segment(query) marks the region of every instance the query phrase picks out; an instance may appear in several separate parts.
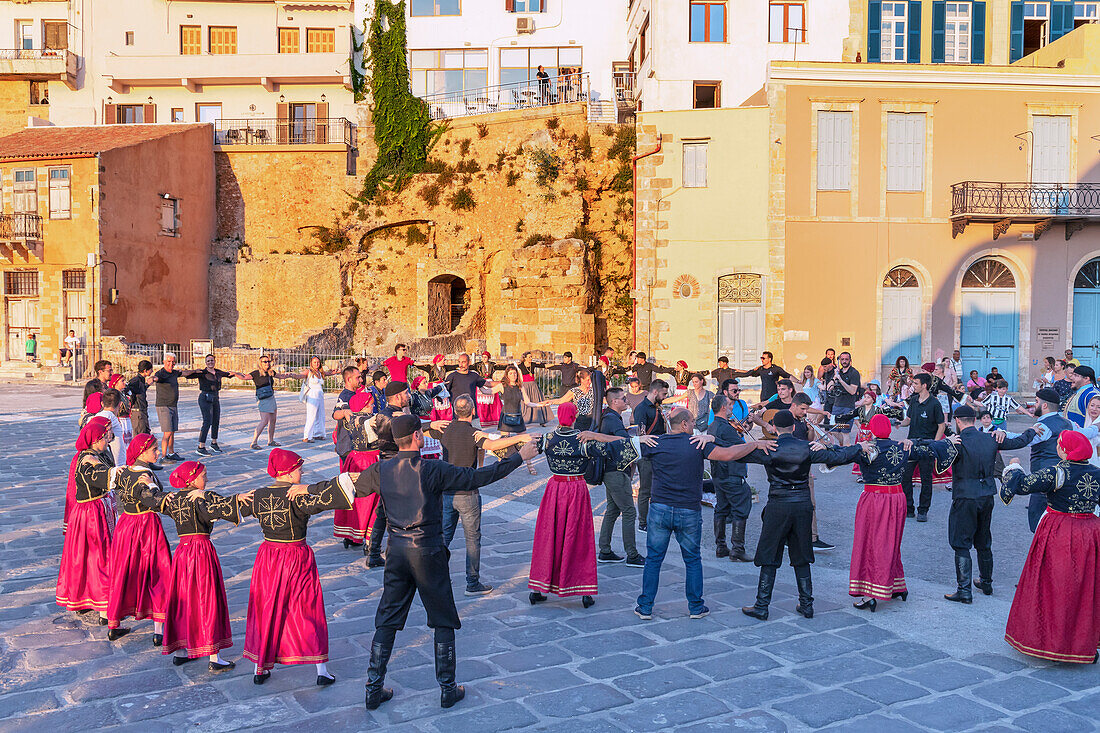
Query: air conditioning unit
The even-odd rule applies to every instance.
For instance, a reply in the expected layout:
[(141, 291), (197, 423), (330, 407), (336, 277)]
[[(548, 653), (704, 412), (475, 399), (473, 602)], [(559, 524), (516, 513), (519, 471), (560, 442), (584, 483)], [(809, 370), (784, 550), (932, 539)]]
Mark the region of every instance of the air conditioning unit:
[(529, 34), (535, 32), (534, 18), (527, 16), (519, 16), (516, 20), (516, 32), (520, 34)]

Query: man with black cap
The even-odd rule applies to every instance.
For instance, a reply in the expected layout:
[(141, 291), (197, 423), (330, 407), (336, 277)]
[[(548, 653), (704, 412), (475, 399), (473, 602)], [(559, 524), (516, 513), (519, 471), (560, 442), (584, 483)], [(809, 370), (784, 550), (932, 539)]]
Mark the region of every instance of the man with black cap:
[[(1047, 432), (1037, 435), (1030, 445), (1030, 472), (1035, 473), (1043, 469), (1052, 467), (1060, 461), (1057, 451), (1058, 438), (1063, 431), (1075, 429), (1073, 423), (1060, 414), (1058, 409), (1060, 398), (1056, 391), (1049, 387), (1037, 390), (1034, 414), (1037, 419), (1037, 427), (1042, 426)], [(1027, 509), (1029, 526), (1033, 534), (1047, 507), (1047, 497), (1045, 493), (1036, 492), (1030, 494)], [(994, 433), (994, 437), (1003, 440), (1004, 433)]]
[(389, 434), (399, 450), (394, 457), (380, 461), (359, 475), (356, 484), (356, 495), (378, 492), (390, 518), (390, 542), (385, 565), (383, 593), (377, 609), (367, 677), (365, 703), (368, 710), (373, 710), (393, 696), (392, 690), (382, 687), (397, 631), (403, 629), (415, 594), (419, 593), (427, 614), (427, 625), (435, 631), (435, 666), (437, 680), (441, 688), (441, 706), (448, 709), (464, 697), (465, 689), (455, 683), (455, 630), (461, 626), (452, 591), (449, 570), (449, 552), (444, 544), (442, 518), (444, 490), (470, 491), (502, 479), (538, 452), (533, 442), (526, 443), (519, 451), (503, 461), (478, 469), (453, 466), (442, 461), (421, 459), (420, 452), (424, 439), (419, 418), (411, 415), (396, 415), (389, 421)]
[(573, 361), (573, 355), (569, 350), (563, 353), (563, 362), (546, 367), (548, 371), (559, 371), (561, 374), (561, 383), (558, 392), (557, 397), (561, 397), (578, 384), (576, 377), (581, 365)]
[(1075, 390), (1066, 402), (1064, 416), (1077, 428), (1084, 427), (1087, 421), (1087, 406), (1092, 397), (1100, 393), (1097, 389), (1095, 379), (1095, 373), (1092, 367), (1082, 365), (1074, 368), (1073, 372), (1067, 372), (1069, 380)]
[(740, 460), (764, 465), (770, 484), (768, 501), (762, 513), (762, 526), (754, 561), (760, 572), (755, 605), (742, 608), (743, 614), (766, 621), (778, 567), (782, 564), (783, 548), (787, 547), (796, 578), (799, 597), (797, 612), (807, 618), (813, 618), (813, 603), (810, 564), (815, 562), (811, 528), (814, 509), (808, 481), (811, 465), (817, 463), (836, 466), (853, 462), (863, 446), (828, 448), (796, 438), (793, 433), (797, 420), (789, 410), (780, 410), (771, 420), (777, 434), (777, 446), (770, 452), (755, 450)]
[(905, 441), (906, 448), (914, 444), (930, 446), (935, 454), (936, 469), (941, 473), (952, 467), (952, 503), (948, 520), (949, 543), (955, 552), (957, 591), (952, 594), (945, 594), (945, 599), (966, 604), (972, 603), (972, 567), (971, 548), (975, 548), (981, 578), (973, 583), (987, 595), (992, 595), (992, 541), (990, 528), (995, 495), (997, 490), (994, 478), (996, 474), (995, 463), (998, 450), (1016, 450), (1028, 445), (1040, 432), (1031, 427), (1014, 438), (1003, 438), (999, 444), (993, 435), (978, 431), (975, 427), (976, 411), (968, 405), (961, 405), (953, 414), (957, 434), (945, 440), (929, 441), (925, 440)]
[(669, 375), (674, 375), (674, 370), (670, 368), (647, 362), (647, 355), (640, 351), (635, 354), (635, 363), (629, 367), (629, 368), (639, 380), (640, 385), (643, 390), (648, 390), (650, 385), (654, 380), (656, 374), (661, 373)]
[(716, 380), (716, 385), (721, 392), (724, 384), (727, 380), (734, 380), (734, 370), (729, 367), (729, 360), (727, 356), (722, 356), (717, 359), (718, 365), (716, 368), (710, 371), (710, 376)]

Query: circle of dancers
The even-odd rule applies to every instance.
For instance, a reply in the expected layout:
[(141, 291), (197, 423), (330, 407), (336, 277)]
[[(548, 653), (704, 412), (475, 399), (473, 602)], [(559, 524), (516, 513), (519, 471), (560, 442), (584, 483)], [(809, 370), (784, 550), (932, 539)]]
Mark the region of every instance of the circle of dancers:
[[(480, 578), (481, 489), (544, 454), (551, 474), (541, 497), (535, 527), (528, 587), (530, 605), (579, 596), (584, 609), (597, 603), (599, 563), (623, 562), (643, 569), (634, 615), (651, 620), (664, 558), (674, 536), (684, 559), (688, 616), (704, 618), (701, 526), (705, 484), (714, 494), (715, 557), (759, 566), (756, 600), (741, 612), (766, 621), (784, 550), (794, 570), (800, 616), (814, 618), (811, 564), (826, 544), (817, 536), (812, 467), (827, 471), (848, 464), (864, 487), (856, 503), (849, 587), (855, 608), (875, 613), (880, 604), (909, 598), (900, 549), (907, 519), (927, 520), (933, 481), (950, 482), (948, 541), (954, 552), (955, 589), (943, 598), (965, 605), (994, 592), (991, 518), (995, 503), (1026, 495), (1033, 539), (1012, 603), (1004, 639), (1023, 654), (1061, 662), (1095, 664), (1100, 643), (1100, 396), (1091, 367), (1059, 365), (1061, 388), (1040, 379), (1033, 406), (1012, 401), (998, 376), (961, 385), (957, 356), (913, 370), (903, 357), (890, 372), (886, 390), (862, 381), (846, 351), (792, 377), (765, 352), (755, 370), (731, 370), (724, 356), (713, 371), (690, 371), (685, 361), (666, 369), (633, 352), (622, 367), (607, 348), (591, 370), (567, 357), (550, 367), (526, 355), (516, 364), (497, 365), (488, 352), (447, 365), (441, 355), (420, 366), (400, 349), (377, 370), (348, 365), (339, 373), (344, 385), (332, 414), (339, 475), (303, 484), (305, 459), (274, 445), (267, 460), (268, 484), (232, 496), (215, 492), (203, 463), (184, 459), (162, 482), (160, 462), (173, 445), (154, 438), (119, 375), (101, 373), (89, 383), (66, 490), (56, 603), (96, 619), (112, 642), (129, 633), (125, 619), (153, 619), (152, 645), (179, 665), (206, 657), (211, 674), (235, 668), (222, 654), (233, 642), (222, 572), (211, 532), (215, 522), (255, 521), (262, 535), (251, 576), (243, 656), (254, 665), (254, 684), (265, 684), (275, 665), (316, 665), (316, 685), (329, 686), (327, 616), (315, 558), (306, 536), (311, 517), (333, 511), (333, 536), (366, 555), (368, 568), (384, 568), (367, 673), (365, 708), (374, 710), (394, 695), (384, 684), (395, 641), (418, 593), (435, 636), (435, 670), (444, 709), (464, 698), (456, 674), (456, 632), (461, 626), (450, 579), (448, 548), (461, 521), (466, 543), (466, 596), (493, 592)], [(754, 554), (745, 547), (745, 529), (754, 498), (746, 468), (763, 465), (769, 486)], [(559, 395), (544, 399), (532, 375), (542, 367), (561, 373)], [(589, 491), (601, 484), (608, 504), (597, 542)], [(741, 397), (740, 377), (760, 378), (762, 400), (751, 407)], [(1019, 435), (1005, 430), (1005, 417), (1012, 409), (1036, 419)], [(180, 542), (172, 553), (159, 516), (173, 520)], [(1004, 466), (1001, 451), (1030, 448), (1028, 469), (1016, 457)], [(625, 558), (610, 549), (619, 519)], [(557, 427), (535, 434), (528, 426), (550, 422), (556, 404)], [(147, 382), (153, 368), (144, 361), (132, 382)], [(892, 438), (895, 423), (910, 430), (904, 439)], [(428, 375), (407, 382), (412, 366)], [(631, 487), (639, 475), (637, 509)], [(643, 557), (635, 537), (646, 534)]]

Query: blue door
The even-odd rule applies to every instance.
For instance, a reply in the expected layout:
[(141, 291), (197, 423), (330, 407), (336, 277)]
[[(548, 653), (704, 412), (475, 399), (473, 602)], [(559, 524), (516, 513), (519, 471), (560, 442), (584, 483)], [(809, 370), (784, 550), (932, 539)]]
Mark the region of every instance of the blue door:
[(1074, 289), (1072, 345), (1074, 356), (1083, 364), (1092, 365), (1095, 369), (1100, 363), (1100, 289)]
[(1019, 323), (1016, 308), (1016, 295), (1014, 290), (985, 289), (981, 290), (964, 290), (962, 294), (962, 311), (960, 335), (960, 350), (965, 375), (975, 368), (983, 378), (995, 366), (1008, 383), (1010, 391), (1015, 391), (1018, 368), (1017, 349), (1019, 334)]

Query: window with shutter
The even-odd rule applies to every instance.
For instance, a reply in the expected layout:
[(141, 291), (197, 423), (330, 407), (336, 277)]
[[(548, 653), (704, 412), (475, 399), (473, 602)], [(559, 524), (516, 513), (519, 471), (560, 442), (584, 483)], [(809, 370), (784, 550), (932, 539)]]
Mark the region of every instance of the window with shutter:
[(173, 199), (162, 199), (161, 206), (161, 235), (166, 236), (177, 236), (179, 232), (178, 218), (179, 210), (179, 203), (178, 199)]
[(68, 219), (71, 215), (71, 200), (70, 171), (68, 167), (60, 167), (58, 168), (50, 168), (48, 173), (49, 185), (49, 211), (51, 219)]
[(907, 23), (909, 2), (881, 2), (880, 49), (880, 61), (885, 62), (905, 62), (907, 58), (907, 40), (908, 36)]
[(945, 7), (945, 17), (944, 28), (945, 34), (944, 59), (945, 63), (971, 63), (971, 37), (972, 31), (971, 14), (972, 7), (970, 2), (946, 2)]
[(925, 117), (925, 113), (887, 113), (887, 191), (923, 191)]
[(282, 27), (278, 29), (278, 35), (279, 53), (300, 53), (300, 28)]
[(67, 23), (63, 21), (44, 21), (44, 49), (64, 50), (68, 48), (67, 27)]
[(214, 54), (237, 54), (237, 28), (234, 26), (209, 26), (209, 53)]
[(181, 55), (197, 55), (202, 53), (202, 41), (201, 26), (195, 25), (180, 25), (180, 51)]
[(331, 28), (311, 28), (306, 31), (307, 46), (306, 51), (309, 53), (331, 53), (335, 51), (335, 29)]
[(14, 170), (13, 206), (15, 213), (26, 213), (35, 214), (38, 210), (36, 173), (34, 169)]
[(704, 142), (683, 143), (683, 184), (685, 188), (707, 187), (707, 163), (708, 143)]
[(830, 190), (843, 191), (850, 190), (850, 170), (852, 113), (847, 111), (835, 112), (820, 111), (818, 115), (818, 138), (817, 189), (826, 191)]

